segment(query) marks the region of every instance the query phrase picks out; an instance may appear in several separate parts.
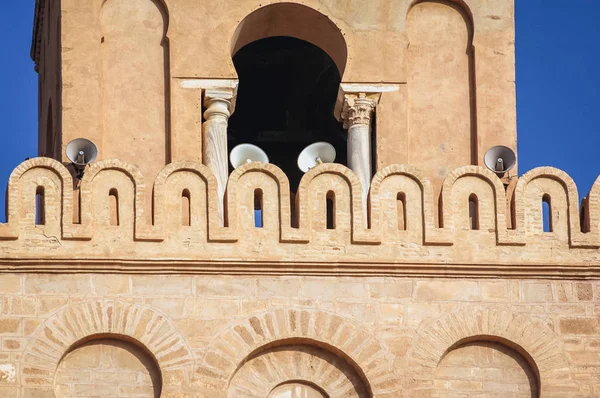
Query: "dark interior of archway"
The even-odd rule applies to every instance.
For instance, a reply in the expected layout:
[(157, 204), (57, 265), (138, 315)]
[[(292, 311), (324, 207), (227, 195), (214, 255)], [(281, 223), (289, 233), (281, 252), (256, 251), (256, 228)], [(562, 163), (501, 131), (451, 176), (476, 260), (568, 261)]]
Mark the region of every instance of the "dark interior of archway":
[(346, 164), (346, 134), (341, 123), (335, 119), (333, 112), (341, 79), (338, 69), (332, 59), (321, 48), (302, 40), (290, 37), (272, 37), (255, 41), (241, 48), (232, 59), (238, 73), (239, 84), (236, 108), (229, 121), (228, 144), (230, 149), (241, 143), (251, 143), (260, 147), (268, 154), (270, 162), (281, 168), (289, 178), (291, 191), (295, 192), (303, 173), (297, 168), (297, 158), (302, 149), (313, 142), (324, 141), (331, 143), (337, 151), (336, 163)]

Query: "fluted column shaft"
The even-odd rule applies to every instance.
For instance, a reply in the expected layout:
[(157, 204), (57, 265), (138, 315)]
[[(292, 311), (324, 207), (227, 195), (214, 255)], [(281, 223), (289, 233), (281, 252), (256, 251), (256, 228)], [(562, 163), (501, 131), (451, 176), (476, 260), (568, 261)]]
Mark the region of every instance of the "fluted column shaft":
[(371, 165), (372, 161), (371, 136), (371, 117), (377, 102), (364, 96), (359, 96), (358, 98), (346, 97), (344, 101), (342, 112), (342, 119), (344, 122), (344, 128), (348, 129), (347, 149), (348, 163), (349, 168), (356, 174), (361, 183), (363, 206), (363, 212), (365, 223), (367, 219), (367, 202), (372, 173)]
[(217, 180), (218, 186), (218, 209), (221, 222), (224, 220), (224, 197), (228, 179), (228, 155), (227, 136), (228, 120), (231, 114), (231, 110), (233, 97), (233, 93), (225, 91), (210, 91), (206, 90), (204, 105), (206, 108), (204, 115), (205, 121), (203, 125), (204, 154), (203, 155), (204, 164), (213, 172)]

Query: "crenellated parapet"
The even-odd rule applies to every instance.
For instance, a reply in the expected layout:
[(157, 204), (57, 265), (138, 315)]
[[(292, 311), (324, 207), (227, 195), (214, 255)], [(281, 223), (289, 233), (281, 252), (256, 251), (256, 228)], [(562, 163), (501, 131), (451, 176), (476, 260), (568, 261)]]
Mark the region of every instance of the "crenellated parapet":
[[(391, 165), (379, 171), (372, 179), (365, 219), (360, 181), (351, 170), (340, 164), (321, 164), (305, 174), (295, 195), (291, 193), (287, 176), (274, 164), (248, 163), (236, 169), (229, 177), (224, 206), (225, 221), (221, 221), (218, 210), (217, 179), (206, 166), (195, 162), (171, 163), (161, 171), (154, 182), (152, 208), (146, 200), (149, 187), (136, 167), (117, 160), (106, 160), (92, 164), (77, 187), (66, 167), (53, 159), (38, 158), (25, 161), (15, 169), (9, 180), (7, 198), (7, 223), (0, 225), (0, 265), (6, 269), (109, 270), (183, 272), (233, 272), (373, 274), (520, 275), (547, 277), (588, 277), (600, 275), (600, 181), (596, 181), (580, 209), (577, 187), (565, 172), (549, 167), (535, 168), (506, 188), (493, 172), (479, 166), (465, 166), (452, 171), (445, 180), (437, 207), (431, 183), (417, 168), (406, 165)], [(548, 203), (550, 231), (544, 231), (542, 202)]]

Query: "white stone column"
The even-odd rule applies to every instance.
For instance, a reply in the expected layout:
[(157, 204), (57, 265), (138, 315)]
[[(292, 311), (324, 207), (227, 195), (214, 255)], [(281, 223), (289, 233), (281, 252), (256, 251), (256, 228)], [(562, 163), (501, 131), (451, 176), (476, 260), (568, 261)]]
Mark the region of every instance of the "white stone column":
[(224, 196), (228, 179), (228, 153), (227, 136), (228, 120), (232, 112), (235, 98), (235, 91), (232, 89), (207, 89), (204, 94), (204, 104), (205, 108), (204, 115), (205, 122), (203, 124), (203, 163), (213, 172), (216, 177), (218, 185), (218, 206), (219, 216), (222, 223), (224, 220)]
[(361, 183), (362, 190), (363, 212), (365, 223), (367, 219), (367, 200), (370, 187), (372, 172), (371, 125), (371, 118), (377, 103), (374, 99), (367, 98), (365, 94), (361, 94), (357, 97), (345, 96), (341, 117), (344, 123), (344, 128), (348, 130), (347, 149), (347, 154), (348, 166), (357, 176)]

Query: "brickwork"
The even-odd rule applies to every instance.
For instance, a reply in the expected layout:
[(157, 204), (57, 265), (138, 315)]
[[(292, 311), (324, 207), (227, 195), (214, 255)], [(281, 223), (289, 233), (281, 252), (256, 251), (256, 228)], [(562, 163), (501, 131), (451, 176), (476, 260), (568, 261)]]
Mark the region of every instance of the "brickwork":
[[(90, 349), (90, 361), (80, 365), (82, 385), (95, 363), (118, 353), (101, 351), (106, 337), (120, 341), (110, 346), (122, 353), (143, 351), (136, 358), (156, 364), (161, 376), (154, 386), (161, 384), (164, 397), (199, 397), (242, 396), (264, 396), (284, 382), (298, 379), (313, 383), (333, 397), (340, 391), (352, 391), (359, 396), (390, 397), (432, 396), (443, 391), (454, 394), (469, 382), (482, 393), (488, 392), (484, 386), (502, 382), (508, 391), (534, 395), (539, 382), (543, 397), (596, 396), (600, 391), (595, 379), (596, 348), (599, 331), (597, 302), (600, 291), (599, 283), (532, 280), (457, 280), (421, 278), (338, 278), (333, 285), (330, 277), (166, 276), (4, 274), (0, 280), (1, 310), (0, 391), (6, 396), (48, 396), (71, 393), (74, 384), (66, 382), (79, 356)], [(129, 386), (149, 388), (147, 373), (137, 373), (140, 383)], [(471, 364), (468, 376), (464, 373), (464, 360)], [(515, 378), (500, 378), (498, 369)], [(111, 367), (106, 373), (118, 371)]]
[(533, 398), (538, 397), (537, 378), (527, 361), (514, 351), (501, 344), (493, 342), (474, 342), (457, 347), (447, 353), (436, 369), (436, 378), (435, 385), (440, 397), (446, 397), (459, 396), (468, 398), (485, 396), (491, 398)]
[(68, 398), (94, 395), (99, 397), (108, 398), (160, 397), (161, 390), (159, 370), (152, 360), (145, 352), (134, 345), (117, 339), (98, 339), (73, 348), (61, 361), (55, 375), (55, 394), (57, 398)]
[[(242, 263), (246, 272), (278, 272), (276, 267), (302, 260), (298, 271), (309, 272), (310, 264), (319, 264), (323, 272), (331, 271), (330, 255), (336, 259), (335, 273), (357, 274), (357, 267), (367, 264), (371, 273), (425, 274), (439, 272), (460, 275), (489, 275), (553, 277), (563, 275), (574, 277), (597, 275), (600, 243), (597, 193), (600, 181), (595, 183), (584, 205), (584, 218), (589, 228), (582, 229), (578, 210), (579, 195), (572, 180), (565, 172), (549, 167), (534, 169), (517, 180), (512, 198), (507, 196), (500, 180), (489, 170), (476, 166), (464, 166), (450, 173), (443, 183), (441, 206), (441, 228), (435, 225), (431, 183), (414, 168), (400, 165), (389, 166), (375, 175), (369, 198), (371, 212), (366, 221), (363, 215), (359, 180), (349, 169), (339, 164), (324, 164), (310, 170), (301, 181), (294, 208), (297, 219), (293, 220), (287, 178), (276, 165), (252, 163), (241, 166), (231, 175), (228, 186), (226, 227), (218, 219), (214, 176), (204, 165), (188, 162), (170, 164), (160, 173), (154, 187), (154, 205), (151, 212), (145, 205), (144, 198), (148, 189), (140, 172), (133, 166), (114, 160), (96, 162), (86, 174), (78, 191), (71, 193), (72, 180), (64, 166), (46, 157), (25, 161), (10, 177), (8, 196), (8, 222), (0, 225), (0, 244), (7, 262), (19, 263), (29, 258), (29, 267), (34, 267), (40, 255), (49, 258), (39, 267), (45, 269), (71, 262), (70, 253), (76, 252), (86, 261), (77, 265), (98, 270), (107, 259), (116, 267), (133, 271), (151, 270), (142, 262), (154, 258), (175, 258), (208, 269), (232, 270)], [(387, 212), (397, 207), (397, 194), (404, 194), (407, 205), (406, 230), (390, 227)], [(256, 189), (263, 190), (263, 229), (254, 226), (253, 194)], [(44, 187), (45, 225), (35, 225), (35, 192), (38, 187)], [(335, 192), (336, 229), (326, 229), (326, 193)], [(183, 226), (180, 218), (170, 215), (181, 214), (183, 189), (190, 191), (191, 226)], [(544, 232), (542, 225), (542, 200), (551, 197), (552, 232)], [(478, 230), (471, 229), (469, 223), (469, 198), (472, 194), (478, 197)], [(110, 225), (109, 192), (118, 192), (118, 226)], [(180, 262), (171, 261), (166, 264), (174, 271), (184, 272), (187, 267)], [(81, 223), (72, 222), (76, 214), (80, 216)], [(381, 270), (378, 264), (387, 264), (388, 268)], [(118, 252), (119, 262), (111, 261)]]
[[(218, 0), (37, 0), (33, 55), (40, 71), (40, 155), (19, 165), (10, 176), (7, 194), (7, 223), (0, 223), (0, 397), (31, 398), (119, 397), (210, 398), (529, 398), (600, 397), (600, 177), (582, 201), (571, 177), (552, 167), (539, 167), (517, 177), (516, 168), (502, 178), (483, 166), (483, 153), (496, 144), (516, 149), (514, 70), (514, 5), (512, 0), (345, 0)], [(322, 163), (306, 172), (293, 193), (286, 172), (274, 164), (249, 162), (228, 173), (228, 118), (235, 111), (239, 81), (232, 58), (247, 43), (284, 35), (319, 46), (340, 76), (338, 99), (329, 104), (348, 129), (349, 166)], [(96, 142), (100, 154), (78, 180), (64, 157), (64, 145), (80, 136)], [(261, 192), (261, 228), (255, 225), (255, 191)], [(543, 202), (550, 203), (549, 229), (544, 231)], [(271, 106), (259, 101), (261, 118), (273, 117)]]

